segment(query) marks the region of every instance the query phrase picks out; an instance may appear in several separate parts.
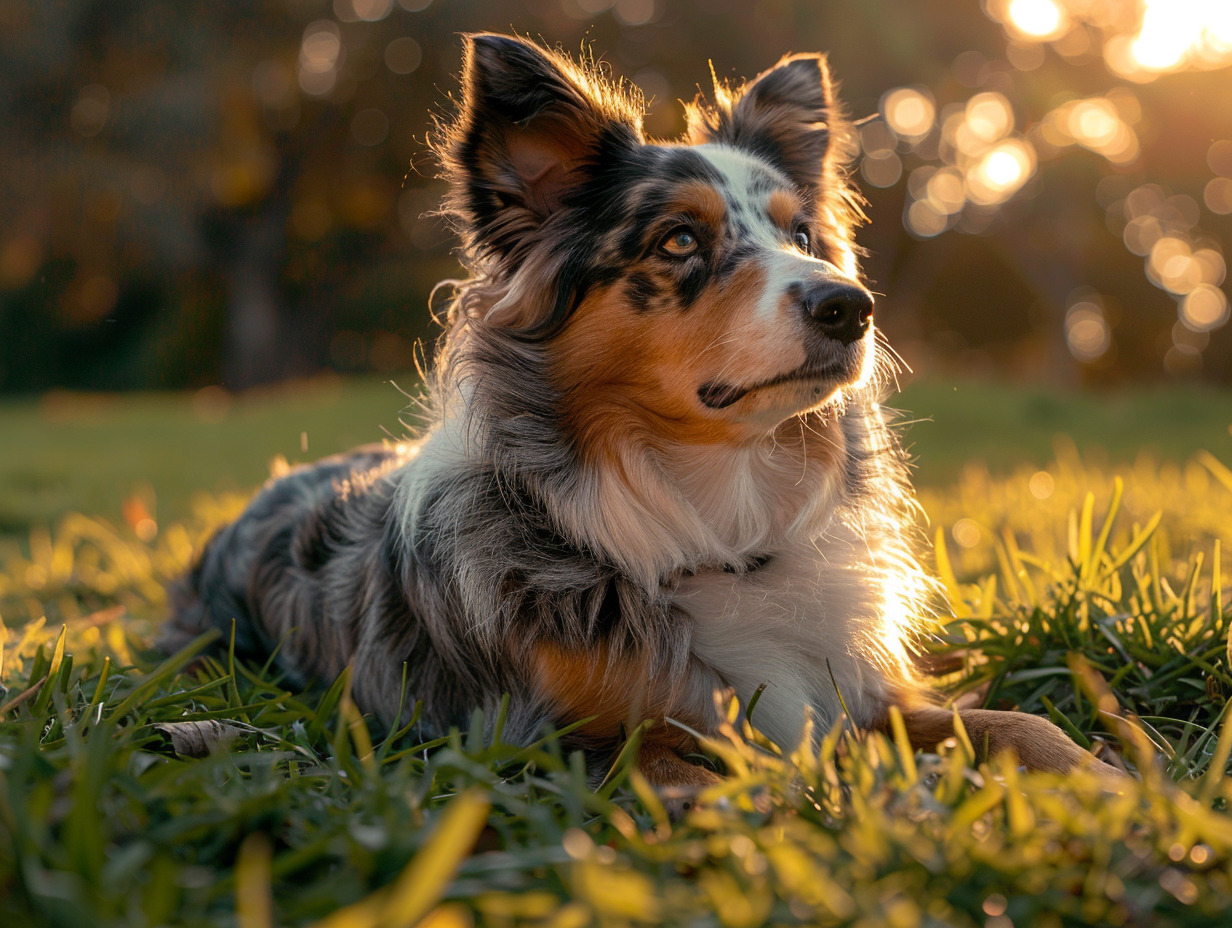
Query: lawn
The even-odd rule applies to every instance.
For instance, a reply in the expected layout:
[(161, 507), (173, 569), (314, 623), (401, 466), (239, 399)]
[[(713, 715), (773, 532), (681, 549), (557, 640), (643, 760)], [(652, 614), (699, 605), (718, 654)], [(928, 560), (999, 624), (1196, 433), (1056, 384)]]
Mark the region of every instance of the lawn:
[(371, 731), (350, 701), (345, 676), (324, 692), (291, 692), (267, 668), (194, 655), (206, 641), (168, 659), (146, 649), (165, 607), (162, 583), (182, 569), (205, 533), (237, 507), (275, 454), (303, 458), (402, 431), (396, 416), (406, 400), (389, 385), (321, 382), (240, 402), (216, 395), (103, 399), (62, 395), (0, 408), (0, 738), (0, 925), (423, 926), (893, 926), (1220, 925), (1232, 905), (1232, 780), (1226, 778), (1232, 735), (1223, 718), (1232, 683), (1228, 638), (1232, 529), (1232, 406), (1227, 397), (1176, 390), (1067, 401), (1059, 393), (970, 384), (919, 383), (894, 403), (927, 420), (908, 426), (951, 615), (925, 644), (946, 693), (1050, 716), (1082, 743), (1117, 754), (1137, 776), (1114, 791), (1092, 777), (1025, 775), (1003, 759), (989, 763), (960, 735), (938, 755), (913, 754), (894, 739), (829, 731), (816, 750), (784, 756), (737, 713), (709, 753), (730, 775), (676, 823), (623, 757), (597, 792), (551, 736), (526, 749), (486, 737), (482, 718), (440, 744), (413, 744), (411, 717), (389, 736)]
[[(33, 525), (49, 525), (70, 509), (120, 522), (129, 499), (151, 510), (157, 520), (175, 522), (190, 516), (196, 494), (247, 492), (267, 477), (271, 459), (308, 460), (364, 443), (404, 436), (415, 423), (415, 408), (406, 394), (417, 394), (418, 376), (410, 374), (390, 380), (323, 378), (255, 393), (238, 400), (212, 387), (198, 393), (114, 395), (61, 393), (0, 403), (0, 534), (24, 536)], [(929, 380), (913, 384), (888, 401), (907, 423), (902, 432), (915, 460), (917, 484), (927, 487), (950, 487), (970, 465), (984, 462), (993, 474), (1004, 474), (1027, 465), (1042, 467), (1054, 459), (1056, 442), (1073, 443), (1087, 461), (1107, 467), (1131, 465), (1142, 453), (1161, 463), (1184, 463), (1200, 448), (1232, 461), (1232, 397), (1191, 387), (1141, 389), (1105, 395), (1070, 395), (1051, 387), (1017, 388), (986, 382)]]

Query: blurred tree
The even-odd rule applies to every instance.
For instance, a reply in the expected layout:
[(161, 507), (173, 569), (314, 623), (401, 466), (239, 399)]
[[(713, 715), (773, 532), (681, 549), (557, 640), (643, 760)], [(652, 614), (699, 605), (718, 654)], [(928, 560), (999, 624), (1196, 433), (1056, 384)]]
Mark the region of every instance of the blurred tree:
[[(1222, 0), (985, 0), (984, 11), (1005, 30), (1002, 43), (986, 43), (954, 56), (948, 81), (889, 90), (881, 99), (881, 120), (863, 128), (861, 174), (873, 189), (889, 188), (902, 204), (903, 230), (922, 244), (907, 244), (893, 275), (898, 308), (914, 319), (916, 338), (927, 339), (935, 355), (967, 349), (967, 362), (1103, 380), (1154, 375), (1232, 377), (1232, 345), (1224, 328), (1229, 316), (1223, 243), (1232, 231), (1232, 144), (1227, 113), (1232, 111), (1232, 5)], [(993, 312), (975, 310), (967, 293), (974, 288)], [(983, 242), (956, 243), (953, 232), (981, 237)]]
[(254, 5), (236, 0), (108, 3), (97, 0), (21, 0), (0, 6), (0, 261), (0, 390), (224, 384), (232, 389), (321, 369), (396, 371), (411, 366), (414, 340), (431, 333), (427, 302), (432, 283), (455, 272), (449, 237), (431, 213), (440, 194), (425, 141), (430, 112), (448, 112), (458, 64), (460, 30), (515, 29), (580, 53), (584, 44), (648, 94), (647, 131), (668, 138), (682, 129), (678, 97), (691, 97), (711, 61), (721, 79), (753, 75), (788, 51), (827, 49), (854, 117), (878, 116), (862, 126), (854, 167), (870, 200), (867, 270), (883, 291), (881, 319), (912, 363), (1094, 379), (1195, 374), (1231, 379), (1220, 244), (1231, 235), (1232, 173), (1218, 144), (1231, 134), (1232, 82), (1227, 81), (1225, 0), (1175, 0), (1182, 29), (1150, 19), (1160, 8), (1146, 0), (987, 0), (984, 12), (972, 0), (744, 3), (733, 0), (286, 0)]

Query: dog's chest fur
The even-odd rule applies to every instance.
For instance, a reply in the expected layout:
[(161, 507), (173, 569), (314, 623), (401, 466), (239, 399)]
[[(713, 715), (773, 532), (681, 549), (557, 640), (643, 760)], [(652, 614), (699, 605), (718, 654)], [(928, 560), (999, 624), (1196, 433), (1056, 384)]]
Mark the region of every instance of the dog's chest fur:
[(692, 653), (734, 689), (745, 706), (759, 686), (766, 685), (753, 714), (754, 723), (781, 746), (798, 742), (804, 720), (802, 707), (810, 706), (818, 725), (827, 726), (846, 708), (858, 724), (868, 724), (883, 715), (886, 701), (885, 665), (893, 660), (886, 639), (888, 631), (896, 642), (901, 630), (884, 628), (884, 600), (878, 579), (869, 572), (868, 540), (857, 536), (842, 523), (817, 539), (789, 544), (750, 572), (705, 571), (682, 579), (674, 601), (692, 621)]

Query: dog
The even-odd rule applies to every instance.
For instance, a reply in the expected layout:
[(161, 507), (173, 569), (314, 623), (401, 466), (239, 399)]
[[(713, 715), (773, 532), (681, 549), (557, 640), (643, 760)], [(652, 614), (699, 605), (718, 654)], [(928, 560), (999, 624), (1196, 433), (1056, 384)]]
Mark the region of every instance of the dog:
[[(331, 680), (350, 665), (354, 702), (384, 727), (421, 699), (420, 732), (435, 737), (508, 699), (503, 738), (515, 743), (586, 718), (566, 739), (599, 771), (643, 719), (638, 767), (658, 788), (698, 789), (717, 775), (687, 757), (722, 723), (714, 693), (733, 691), (763, 733), (787, 750), (845, 716), (857, 727), (885, 730), (897, 705), (913, 747), (931, 748), (954, 734), (953, 713), (934, 704), (912, 658), (935, 587), (917, 557), (916, 509), (899, 447), (879, 405), (892, 364), (873, 324), (874, 299), (860, 278), (853, 232), (864, 216), (841, 166), (849, 133), (823, 55), (792, 55), (741, 87), (716, 84), (714, 101), (687, 104), (687, 133), (671, 143), (645, 138), (641, 96), (599, 70), (517, 36), (465, 35), (461, 102), (455, 117), (439, 119), (430, 141), (450, 188), (443, 210), (456, 227), (468, 276), (454, 285), (430, 385), (429, 424), (419, 442), (360, 449), (272, 479), (236, 521), (217, 534), (172, 595), (174, 614), (161, 641), (169, 649), (215, 627), (244, 655), (268, 658), (297, 686)], [(1011, 749), (1029, 769), (1062, 772), (1099, 763), (1047, 720), (1015, 712), (970, 709), (958, 712), (973, 743), (993, 753)]]

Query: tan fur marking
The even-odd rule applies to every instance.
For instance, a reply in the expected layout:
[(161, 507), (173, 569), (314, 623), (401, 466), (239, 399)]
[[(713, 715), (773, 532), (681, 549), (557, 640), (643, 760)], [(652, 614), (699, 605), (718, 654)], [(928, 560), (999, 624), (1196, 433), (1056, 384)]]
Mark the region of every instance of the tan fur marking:
[(600, 738), (618, 737), (622, 725), (636, 724), (647, 716), (661, 714), (664, 708), (662, 694), (651, 691), (645, 666), (641, 661), (631, 658), (613, 660), (606, 647), (597, 646), (585, 651), (570, 651), (548, 641), (536, 645), (534, 654), (536, 683), (539, 690), (556, 708), (558, 719), (563, 725), (595, 715), (582, 729), (585, 734)]
[(772, 222), (780, 229), (790, 230), (794, 221), (804, 210), (796, 195), (783, 190), (776, 190), (768, 197), (767, 210)]
[(619, 738), (623, 730), (630, 731), (647, 718), (655, 723), (644, 733), (637, 764), (649, 782), (658, 787), (671, 786), (698, 787), (717, 781), (715, 774), (686, 760), (680, 755), (698, 749), (694, 737), (664, 719), (670, 716), (697, 730), (706, 728), (706, 720), (692, 707), (680, 704), (667, 681), (651, 679), (643, 662), (633, 657), (615, 657), (602, 645), (583, 651), (571, 651), (549, 642), (541, 642), (534, 650), (537, 689), (555, 706), (559, 724), (568, 724), (583, 718), (595, 717), (579, 730), (583, 735), (605, 741)]
[(672, 210), (691, 213), (704, 222), (716, 228), (723, 223), (726, 213), (726, 207), (720, 194), (711, 185), (698, 181), (692, 181), (681, 185), (668, 208)]
[(746, 437), (740, 425), (705, 411), (697, 401), (697, 388), (715, 375), (744, 376), (751, 366), (747, 358), (759, 352), (784, 359), (783, 365), (800, 364), (804, 353), (799, 338), (778, 331), (742, 332), (765, 285), (765, 272), (755, 264), (738, 271), (723, 286), (713, 285), (699, 297), (688, 312), (667, 312), (650, 319), (628, 306), (619, 283), (585, 299), (554, 346), (554, 377), (563, 394), (571, 431), (587, 455), (599, 454), (604, 446), (636, 438), (652, 446), (734, 444)]

